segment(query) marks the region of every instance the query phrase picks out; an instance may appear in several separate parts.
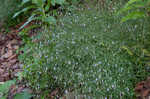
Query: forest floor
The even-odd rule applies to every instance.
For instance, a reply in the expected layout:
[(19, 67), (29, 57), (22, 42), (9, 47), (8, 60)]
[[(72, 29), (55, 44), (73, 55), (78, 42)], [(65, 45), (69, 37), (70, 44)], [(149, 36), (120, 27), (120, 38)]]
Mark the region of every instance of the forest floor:
[[(10, 33), (4, 34), (5, 33), (0, 33), (0, 84), (2, 84), (7, 81), (12, 80), (17, 78), (18, 73), (22, 71), (21, 63), (19, 62), (18, 58), (18, 54), (16, 52), (19, 48), (20, 44), (21, 46), (22, 44), (21, 38), (18, 35), (16, 30), (14, 29), (12, 29)], [(12, 85), (10, 88), (8, 95), (8, 99), (13, 99), (13, 96), (17, 93), (19, 93), (25, 89), (25, 85), (22, 85), (18, 83), (18, 85)]]
[[(18, 58), (19, 54), (23, 53), (21, 52), (17, 53), (17, 51), (20, 47), (22, 44), (22, 40), (18, 34), (19, 33), (17, 28), (18, 26), (15, 27), (15, 28), (11, 28), (9, 33), (5, 33), (5, 31), (1, 31), (0, 34), (0, 85), (3, 84), (8, 81), (13, 80), (17, 80), (16, 83), (10, 86), (7, 99), (14, 99), (14, 96), (18, 93), (20, 93), (27, 89), (29, 93), (33, 93), (33, 91), (28, 87), (26, 85), (23, 80), (18, 80), (19, 76), (18, 78), (18, 73), (22, 71), (23, 69), (22, 70), (22, 65)], [(53, 99), (53, 98), (58, 92), (57, 88), (55, 91), (54, 89), (54, 91), (50, 93), (49, 97), (52, 97), (49, 99)], [(19, 25), (20, 27), (20, 24)]]

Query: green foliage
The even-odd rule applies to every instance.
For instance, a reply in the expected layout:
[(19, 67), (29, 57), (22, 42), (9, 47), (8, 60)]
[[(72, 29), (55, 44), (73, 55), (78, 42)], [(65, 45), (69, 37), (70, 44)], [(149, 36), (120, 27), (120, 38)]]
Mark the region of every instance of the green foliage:
[(14, 17), (13, 15), (14, 18), (21, 14), (21, 13), (26, 12), (32, 10), (32, 14), (31, 15), (28, 19), (26, 23), (22, 26), (19, 28), (21, 29), (25, 28), (23, 27), (25, 26), (31, 22), (31, 21), (35, 20), (39, 20), (48, 25), (52, 24), (56, 24), (56, 19), (52, 16), (50, 16), (49, 11), (50, 11), (50, 7), (53, 6), (57, 5), (56, 4), (60, 5), (64, 4), (65, 1), (63, 0), (22, 0), (22, 6), (28, 3), (29, 3), (26, 7), (19, 11), (20, 12), (15, 13)]
[(26, 91), (25, 91), (21, 93), (17, 93), (14, 97), (14, 99), (31, 99), (32, 95)]
[[(146, 29), (141, 26), (146, 26), (145, 24), (140, 22), (134, 23), (120, 24), (119, 20), (120, 18), (106, 13), (103, 14), (92, 7), (90, 10), (86, 10), (80, 9), (80, 12), (76, 11), (71, 13), (67, 13), (64, 17), (57, 21), (61, 24), (51, 27), (52, 32), (50, 33), (45, 30), (44, 33), (39, 33), (38, 37), (36, 38), (39, 43), (33, 43), (32, 40), (27, 40), (26, 45), (21, 49), (24, 53), (18, 57), (23, 62), (24, 66), (24, 70), (23, 75), (28, 82), (31, 87), (39, 91), (43, 94), (48, 93), (42, 90), (52, 89), (51, 90), (57, 87), (64, 89), (68, 89), (70, 88), (76, 91), (80, 94), (86, 94), (87, 96), (91, 96), (97, 99), (103, 99), (107, 98), (118, 99), (133, 99), (133, 84), (137, 82), (137, 78), (144, 78), (147, 72), (146, 72), (145, 68), (141, 62), (142, 55), (138, 46), (144, 46), (143, 41), (146, 40), (145, 38), (149, 32), (148, 31), (140, 32)], [(134, 58), (138, 56), (140, 58)]]
[(149, 16), (150, 6), (150, 0), (130, 0), (126, 3), (125, 7), (120, 10), (119, 13), (122, 13), (129, 12), (128, 15), (122, 18), (122, 22), (124, 22), (131, 19), (135, 19), (144, 18)]
[[(2, 84), (0, 84), (0, 99), (7, 99), (8, 94), (10, 87), (16, 83), (16, 81), (14, 80), (9, 80), (11, 81), (7, 81)], [(15, 99), (29, 99), (33, 96), (26, 90), (22, 91), (24, 92), (18, 93), (12, 98)]]
[(0, 98), (3, 99), (7, 99), (7, 95), (10, 87), (11, 85), (15, 84), (15, 80), (9, 80), (11, 81), (7, 81), (3, 84), (0, 84)]
[[(12, 0), (14, 1), (10, 0), (12, 1), (8, 0), (0, 0), (0, 26), (4, 25), (4, 21), (8, 20), (6, 19), (10, 17), (9, 16), (10, 16), (15, 13), (16, 10), (18, 10), (18, 5), (20, 2), (20, 0)], [(11, 19), (12, 18), (10, 18), (10, 19)]]

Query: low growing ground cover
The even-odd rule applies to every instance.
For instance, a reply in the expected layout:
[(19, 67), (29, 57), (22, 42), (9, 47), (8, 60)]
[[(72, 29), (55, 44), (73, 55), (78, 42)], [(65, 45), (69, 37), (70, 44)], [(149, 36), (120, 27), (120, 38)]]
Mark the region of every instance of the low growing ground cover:
[[(148, 28), (149, 24), (147, 20), (138, 20), (137, 23), (132, 21), (124, 23), (120, 23), (120, 17), (119, 17), (108, 12), (104, 13), (94, 8), (83, 9), (85, 8), (69, 12), (63, 17), (58, 20), (59, 25), (50, 27), (51, 33), (47, 32), (47, 30), (40, 32), (38, 36), (33, 40), (25, 39), (26, 45), (20, 49), (25, 52), (19, 57), (24, 65), (24, 70), (23, 74), (24, 78), (28, 81), (28, 85), (35, 89), (40, 91), (45, 98), (50, 91), (56, 88), (60, 88), (62, 91), (69, 90), (77, 91), (78, 94), (85, 95), (86, 99), (105, 99), (133, 99), (135, 95), (134, 94), (134, 87), (135, 83), (139, 80), (143, 80), (146, 76), (144, 75), (149, 75), (147, 71), (149, 70), (143, 62), (144, 56), (143, 50), (149, 37), (149, 33)], [(39, 42), (37, 43), (31, 41), (33, 41)]]

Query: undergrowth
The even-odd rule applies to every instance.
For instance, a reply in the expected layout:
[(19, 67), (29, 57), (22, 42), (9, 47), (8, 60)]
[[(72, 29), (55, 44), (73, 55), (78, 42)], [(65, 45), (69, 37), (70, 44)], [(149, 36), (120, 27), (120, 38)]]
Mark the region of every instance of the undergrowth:
[[(94, 8), (86, 8), (80, 9), (75, 11), (69, 12), (63, 17), (61, 17), (59, 21), (58, 19), (59, 25), (55, 26), (51, 26), (51, 33), (47, 32), (46, 30), (39, 34), (33, 41), (38, 41), (38, 43), (35, 43), (28, 39), (25, 40), (25, 46), (20, 49), (25, 53), (19, 56), (20, 59), (24, 65), (24, 70), (23, 74), (24, 78), (28, 81), (28, 85), (37, 90), (41, 92), (41, 96), (45, 96), (45, 98), (50, 91), (56, 88), (60, 88), (64, 91), (69, 89), (76, 91), (80, 94), (84, 94), (88, 97), (88, 96), (93, 97), (90, 99), (106, 99), (106, 97), (109, 99), (134, 99), (134, 84), (140, 80), (146, 79), (144, 78), (149, 75), (149, 70), (145, 62), (143, 61), (144, 57), (144, 53), (143, 51), (149, 38), (149, 30), (148, 28), (149, 24), (147, 20), (137, 20), (138, 23), (131, 21), (124, 23), (120, 23), (120, 17), (114, 15), (107, 12), (104, 13)], [(39, 38), (39, 40), (34, 40)]]

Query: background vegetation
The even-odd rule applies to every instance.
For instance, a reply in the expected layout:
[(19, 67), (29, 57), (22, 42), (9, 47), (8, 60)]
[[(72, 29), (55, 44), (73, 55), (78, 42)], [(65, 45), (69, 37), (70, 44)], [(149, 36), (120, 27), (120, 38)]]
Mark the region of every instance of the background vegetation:
[[(66, 0), (68, 1), (60, 0), (23, 0), (23, 10), (21, 10), (14, 15), (14, 17), (24, 13), (28, 13), (29, 17), (24, 25), (20, 27), (21, 32), (19, 33), (22, 38), (24, 44), (20, 50), (24, 53), (18, 56), (23, 65), (23, 71), (21, 74), (25, 81), (27, 86), (31, 87), (35, 92), (40, 92), (40, 96), (36, 97), (46, 99), (49, 93), (53, 90), (57, 88), (61, 89), (60, 94), (67, 91), (71, 92), (71, 91), (75, 92), (80, 95), (85, 95), (84, 97), (87, 99), (112, 99), (135, 99), (134, 88), (136, 83), (140, 81), (145, 79), (149, 74), (149, 39), (150, 34), (149, 25), (149, 15), (146, 14), (149, 12), (149, 7), (147, 4), (149, 0), (145, 1), (144, 3), (138, 0), (130, 0), (129, 2), (120, 0), (119, 1), (109, 0), (82, 1), (78, 0)], [(36, 36), (32, 37), (28, 37), (28, 31), (23, 27), (34, 20), (40, 23), (41, 30), (36, 32)], [(127, 14), (128, 14), (125, 18), (123, 14)], [(144, 12), (144, 18), (142, 14), (140, 14)], [(129, 19), (137, 19), (135, 20), (131, 20)], [(124, 4), (126, 6), (123, 8)], [(119, 10), (119, 15), (117, 14)]]
[(11, 18), (12, 14), (13, 14), (18, 10), (20, 2), (20, 0), (0, 0), (0, 25), (1, 27), (3, 23), (4, 25), (4, 21), (12, 19), (12, 16)]
[(137, 81), (145, 78), (147, 74), (147, 70), (142, 60), (143, 58), (144, 60), (143, 51), (145, 43), (149, 38), (147, 38), (149, 34), (149, 29), (148, 29), (149, 23), (145, 19), (141, 20), (137, 20), (137, 22), (120, 23), (121, 17), (116, 16), (112, 11), (105, 9), (102, 10), (98, 7), (92, 7), (90, 4), (88, 10), (86, 7), (81, 9), (75, 10), (68, 12), (62, 17), (57, 21), (61, 24), (51, 27), (51, 33), (45, 31), (38, 34), (45, 39), (37, 44), (32, 43), (28, 43), (23, 49), (25, 53), (20, 56), (24, 63), (24, 75), (28, 82), (30, 86), (34, 86), (35, 89), (40, 90), (47, 88), (53, 89), (59, 87), (65, 90), (73, 89), (73, 90), (78, 92), (78, 94), (87, 94), (85, 95), (97, 98), (101, 97), (102, 99), (107, 98), (119, 99), (132, 98), (134, 97), (133, 87)]

